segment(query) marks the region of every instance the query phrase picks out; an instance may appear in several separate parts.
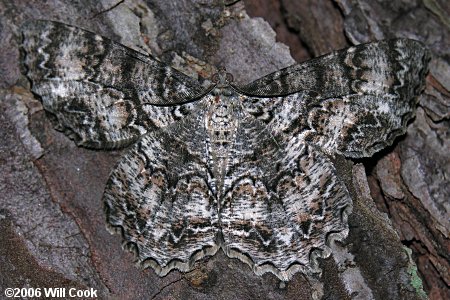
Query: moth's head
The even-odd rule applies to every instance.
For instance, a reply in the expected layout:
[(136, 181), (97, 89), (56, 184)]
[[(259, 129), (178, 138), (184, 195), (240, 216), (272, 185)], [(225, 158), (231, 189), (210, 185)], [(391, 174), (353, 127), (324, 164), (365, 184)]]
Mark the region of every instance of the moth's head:
[(217, 88), (222, 88), (229, 87), (232, 82), (233, 82), (233, 78), (232, 74), (226, 72), (226, 70), (224, 67), (220, 67), (218, 70), (218, 72), (213, 75), (211, 79), (212, 79), (213, 83), (215, 83)]
[(227, 73), (225, 68), (221, 67), (222, 68), (219, 68), (217, 73), (214, 74), (211, 78), (215, 85), (211, 93), (215, 96), (219, 96), (220, 99), (224, 100), (227, 98), (231, 97), (236, 94), (235, 93), (231, 85), (233, 81), (233, 76), (229, 73)]

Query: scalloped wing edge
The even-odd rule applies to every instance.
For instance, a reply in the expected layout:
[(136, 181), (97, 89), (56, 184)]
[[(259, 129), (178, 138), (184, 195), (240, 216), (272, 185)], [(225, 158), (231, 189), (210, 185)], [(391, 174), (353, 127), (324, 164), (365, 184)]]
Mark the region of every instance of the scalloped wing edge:
[(326, 235), (325, 245), (322, 249), (318, 248), (311, 251), (309, 257), (309, 265), (305, 265), (298, 262), (294, 262), (285, 270), (281, 270), (270, 263), (264, 263), (260, 265), (256, 265), (252, 259), (245, 253), (229, 248), (223, 244), (223, 239), (218, 237), (218, 242), (215, 247), (206, 246), (192, 253), (188, 261), (184, 261), (174, 258), (167, 265), (163, 266), (156, 260), (150, 256), (140, 260), (139, 251), (137, 245), (133, 242), (126, 239), (123, 226), (110, 224), (109, 219), (109, 209), (105, 203), (104, 209), (106, 216), (106, 229), (112, 234), (120, 234), (122, 238), (122, 248), (127, 251), (132, 253), (137, 266), (144, 269), (151, 267), (157, 275), (163, 277), (173, 270), (178, 270), (181, 272), (187, 272), (192, 271), (196, 262), (206, 257), (215, 255), (219, 249), (222, 249), (227, 256), (231, 258), (235, 258), (248, 265), (255, 274), (260, 276), (266, 273), (272, 273), (280, 280), (287, 283), (298, 272), (308, 275), (318, 274), (320, 276), (322, 272), (319, 265), (319, 259), (326, 259), (332, 255), (331, 244), (337, 241), (341, 242), (347, 238), (349, 230), (348, 223), (348, 216), (352, 213), (353, 207), (352, 202), (341, 210), (341, 223), (344, 224), (344, 229), (338, 232), (331, 232)]
[[(392, 146), (397, 138), (405, 134), (407, 130), (407, 125), (411, 120), (415, 118), (416, 113), (416, 109), (415, 109), (419, 102), (421, 94), (425, 88), (426, 84), (426, 75), (429, 71), (429, 63), (431, 59), (430, 51), (420, 42), (415, 40), (405, 39), (393, 39), (387, 41), (406, 42), (413, 42), (422, 45), (423, 54), (422, 56), (423, 68), (419, 70), (419, 77), (421, 81), (417, 87), (412, 91), (413, 95), (408, 100), (413, 102), (412, 109), (404, 114), (401, 118), (401, 127), (391, 132), (388, 138), (384, 141), (380, 141), (373, 146), (358, 153), (336, 151), (338, 152), (336, 153), (352, 158), (371, 157), (376, 153), (387, 147)], [(397, 81), (401, 83), (405, 79), (397, 75), (403, 74), (408, 70), (408, 66), (400, 58), (398, 61), (402, 66), (405, 72), (395, 73)], [(399, 55), (403, 55), (399, 48), (395, 48)]]

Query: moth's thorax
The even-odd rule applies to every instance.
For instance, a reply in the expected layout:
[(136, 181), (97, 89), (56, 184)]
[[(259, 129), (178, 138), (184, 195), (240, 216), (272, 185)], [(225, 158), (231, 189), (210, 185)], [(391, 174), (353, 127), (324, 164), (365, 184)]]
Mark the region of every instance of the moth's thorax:
[(211, 96), (209, 104), (209, 108), (205, 120), (205, 125), (209, 135), (211, 143), (220, 149), (225, 148), (233, 141), (235, 132), (238, 126), (239, 117), (238, 119), (240, 106), (239, 103), (239, 98), (235, 91), (230, 86), (221, 87), (217, 87), (211, 92)]
[(225, 185), (224, 179), (229, 165), (230, 156), (236, 139), (236, 134), (239, 126), (240, 106), (238, 96), (231, 87), (227, 86), (217, 85), (211, 93), (209, 98), (208, 109), (205, 116), (205, 127), (208, 135), (206, 141), (207, 151), (212, 169), (214, 178), (211, 184), (219, 198), (222, 193)]

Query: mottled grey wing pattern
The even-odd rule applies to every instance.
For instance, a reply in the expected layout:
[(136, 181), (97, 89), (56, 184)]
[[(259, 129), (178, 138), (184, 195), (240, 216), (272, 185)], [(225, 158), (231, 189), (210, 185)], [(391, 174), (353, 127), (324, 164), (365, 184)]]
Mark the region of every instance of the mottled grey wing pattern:
[(151, 266), (161, 277), (175, 268), (184, 271), (189, 271), (195, 261), (207, 255), (213, 255), (219, 248), (217, 240), (220, 231), (218, 218), (217, 199), (210, 185), (211, 180), (205, 148), (202, 142), (206, 133), (202, 123), (206, 109), (202, 109), (196, 115), (156, 131), (149, 133), (139, 140), (121, 160), (111, 174), (104, 193), (104, 199), (108, 224), (111, 229), (121, 231), (124, 238), (124, 244), (136, 253), (138, 261), (144, 266)]
[(413, 115), (418, 95), (424, 86), (424, 80), (427, 69), (428, 53), (418, 42), (406, 40), (393, 40), (357, 46), (271, 74), (246, 86), (233, 88), (246, 96), (241, 95), (243, 114), (248, 114), (265, 125), (251, 126), (252, 122), (243, 119), (238, 136), (246, 141), (238, 152), (244, 154), (235, 165), (230, 166), (228, 174), (230, 184), (221, 202), (220, 213), (225, 252), (232, 257), (236, 257), (252, 266), (255, 273), (273, 272), (282, 280), (289, 280), (295, 272), (301, 271), (305, 273), (317, 271), (317, 257), (327, 257), (330, 253), (329, 244), (331, 240), (341, 240), (347, 236), (348, 230), (347, 217), (352, 209), (352, 201), (345, 185), (337, 175), (335, 168), (329, 157), (338, 154), (354, 157), (369, 156), (393, 142), (394, 138), (405, 131), (406, 123)]
[(265, 124), (247, 115), (247, 117), (240, 117), (242, 121), (237, 135), (235, 152), (239, 155), (229, 166), (226, 179), (229, 183), (220, 202), (220, 221), (224, 241), (222, 247), (228, 256), (237, 258), (250, 265), (255, 273), (259, 275), (270, 271), (283, 281), (289, 281), (293, 275), (300, 271), (304, 273), (319, 272), (317, 257), (325, 258), (330, 255), (329, 244), (331, 240), (341, 240), (347, 236), (348, 231), (347, 218), (352, 209), (352, 201), (345, 186), (338, 176), (332, 163), (320, 149), (309, 145), (299, 136), (290, 136), (282, 134), (271, 136), (265, 132)]
[(105, 189), (104, 198), (108, 226), (122, 233), (125, 245), (136, 253), (138, 261), (145, 266), (152, 266), (161, 277), (173, 269), (190, 270), (195, 261), (222, 248), (228, 256), (237, 258), (250, 265), (256, 274), (271, 272), (286, 282), (298, 271), (307, 273), (318, 271), (316, 258), (330, 255), (330, 241), (346, 238), (348, 231), (347, 218), (352, 209), (352, 201), (345, 185), (337, 174), (332, 156), (342, 154), (349, 157), (369, 156), (393, 142), (394, 138), (405, 131), (406, 123), (413, 115), (417, 96), (423, 87), (428, 55), (426, 51), (418, 42), (401, 39), (361, 45), (337, 52), (273, 73), (245, 86), (229, 84), (227, 74), (219, 73), (214, 88), (204, 89), (187, 77), (151, 58), (104, 38), (74, 27), (54, 22), (36, 21), (24, 26), (25, 63), (33, 91), (42, 97), (45, 109), (55, 115), (61, 128), (74, 135), (81, 145), (99, 148), (119, 147), (140, 138), (122, 158), (112, 172)]
[(78, 28), (60, 23), (47, 21), (31, 21), (23, 26), (23, 48), (26, 73), (32, 83), (32, 91), (41, 96), (44, 108), (56, 117), (58, 126), (81, 145), (96, 148), (116, 148), (124, 146), (134, 141), (140, 136), (150, 130), (166, 126), (188, 114), (195, 105), (189, 102), (202, 96), (205, 91), (196, 81), (156, 60), (108, 39)]
[(268, 124), (274, 133), (301, 134), (305, 140), (320, 147), (329, 153), (337, 153), (354, 158), (367, 157), (391, 144), (397, 136), (404, 133), (406, 123), (412, 118), (418, 95), (423, 89), (429, 54), (420, 42), (404, 39), (396, 39), (360, 45), (339, 51), (275, 72), (244, 86), (234, 86), (241, 92), (254, 98), (245, 104), (249, 112)]
[[(348, 234), (347, 217), (351, 210), (352, 203), (345, 186), (338, 177), (332, 163), (320, 150), (306, 144), (301, 138), (280, 134), (274, 137), (266, 132), (267, 125), (244, 111), (238, 101), (246, 101), (245, 96), (234, 94), (224, 101), (224, 106), (232, 106), (229, 116), (238, 121), (233, 140), (228, 146), (228, 153), (219, 158), (211, 158), (220, 155), (214, 148), (214, 136), (204, 121), (217, 112), (219, 117), (225, 117), (225, 113), (215, 106), (217, 100), (214, 95), (210, 94), (200, 100), (198, 113), (179, 122), (145, 135), (122, 159), (111, 175), (106, 187), (104, 197), (109, 226), (122, 232), (127, 246), (134, 250), (140, 263), (145, 266), (152, 266), (159, 275), (164, 275), (174, 268), (185, 271), (190, 270), (195, 261), (207, 255), (212, 255), (221, 247), (228, 256), (238, 258), (252, 267), (256, 274), (271, 272), (286, 282), (298, 271), (307, 272), (317, 271), (317, 257), (326, 257), (331, 253), (328, 245), (331, 239), (343, 239)], [(217, 166), (222, 164), (226, 168), (222, 184), (218, 184)]]

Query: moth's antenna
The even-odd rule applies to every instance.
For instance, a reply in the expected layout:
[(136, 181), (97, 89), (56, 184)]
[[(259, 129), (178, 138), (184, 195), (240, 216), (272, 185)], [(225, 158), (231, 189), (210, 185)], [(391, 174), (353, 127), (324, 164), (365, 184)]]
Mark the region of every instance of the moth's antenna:
[(224, 1), (224, 6), (231, 6), (237, 3), (238, 2), (242, 1), (240, 0), (234, 0), (230, 1)]

